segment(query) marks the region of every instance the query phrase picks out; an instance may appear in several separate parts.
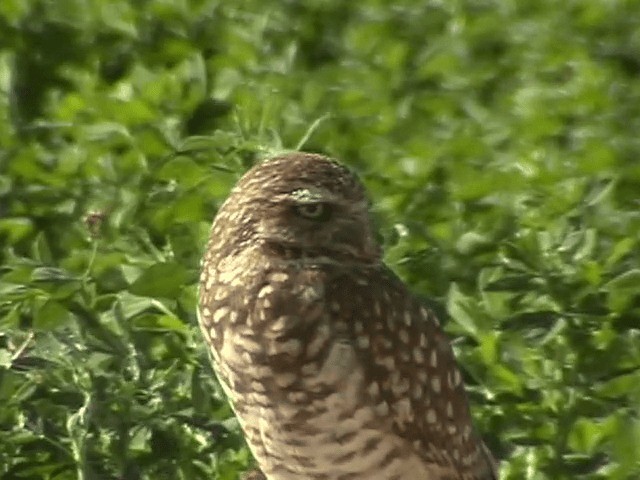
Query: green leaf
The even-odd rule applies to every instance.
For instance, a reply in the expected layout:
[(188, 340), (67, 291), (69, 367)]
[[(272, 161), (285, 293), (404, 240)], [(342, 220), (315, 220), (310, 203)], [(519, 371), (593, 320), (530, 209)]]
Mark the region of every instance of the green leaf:
[(55, 301), (51, 300), (46, 302), (36, 310), (33, 325), (35, 329), (42, 330), (54, 330), (59, 329), (67, 325), (76, 317), (62, 305)]
[(134, 321), (134, 327), (140, 330), (155, 331), (163, 332), (164, 331), (176, 331), (186, 333), (188, 327), (179, 318), (169, 315), (144, 315), (137, 317)]
[(181, 289), (185, 286), (189, 275), (186, 268), (176, 263), (168, 262), (170, 263), (157, 263), (146, 269), (130, 287), (129, 290), (132, 294), (141, 296), (156, 297), (175, 298), (179, 296)]
[(640, 269), (632, 269), (614, 278), (608, 282), (605, 286), (610, 291), (614, 290), (637, 289), (640, 285)]
[(32, 222), (29, 218), (21, 217), (0, 219), (0, 236), (4, 236), (9, 244), (14, 244), (26, 237), (33, 231), (33, 226)]
[(453, 321), (459, 325), (468, 333), (473, 336), (478, 336), (478, 331), (477, 324), (475, 318), (478, 312), (478, 306), (471, 298), (464, 295), (460, 290), (456, 283), (451, 285), (447, 299), (447, 309)]
[(617, 264), (620, 260), (631, 252), (634, 248), (638, 241), (637, 238), (630, 237), (626, 237), (617, 242), (611, 251), (610, 255), (606, 259), (605, 267), (609, 268)]
[(607, 304), (610, 309), (616, 312), (624, 312), (640, 294), (638, 288), (640, 285), (640, 269), (633, 269), (618, 276), (611, 280), (604, 286), (607, 293)]
[(571, 449), (577, 452), (584, 453), (590, 455), (594, 452), (596, 448), (602, 441), (605, 434), (602, 423), (585, 418), (578, 418), (572, 428), (568, 439), (568, 443)]

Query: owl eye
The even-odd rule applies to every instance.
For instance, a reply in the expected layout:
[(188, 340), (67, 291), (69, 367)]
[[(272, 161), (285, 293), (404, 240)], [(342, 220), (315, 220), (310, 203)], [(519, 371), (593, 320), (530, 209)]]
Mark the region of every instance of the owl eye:
[(295, 211), (298, 215), (307, 219), (321, 221), (326, 220), (330, 217), (331, 213), (330, 207), (326, 203), (308, 203), (302, 204), (295, 206)]

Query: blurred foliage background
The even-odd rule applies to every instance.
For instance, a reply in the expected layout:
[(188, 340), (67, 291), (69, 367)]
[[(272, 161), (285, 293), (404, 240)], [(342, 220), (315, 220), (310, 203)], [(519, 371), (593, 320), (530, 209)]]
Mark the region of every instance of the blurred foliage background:
[(478, 426), (502, 464), (502, 479), (639, 479), (640, 467), (640, 1), (382, 0), (128, 0), (1, 0), (0, 9), (0, 479), (233, 479), (252, 461), (211, 370), (194, 320), (199, 260), (213, 214), (239, 175), (259, 158), (281, 149), (301, 149), (333, 155), (357, 169), (370, 190), (388, 262), (419, 294), (437, 299), (451, 318), (445, 323), (464, 368)]

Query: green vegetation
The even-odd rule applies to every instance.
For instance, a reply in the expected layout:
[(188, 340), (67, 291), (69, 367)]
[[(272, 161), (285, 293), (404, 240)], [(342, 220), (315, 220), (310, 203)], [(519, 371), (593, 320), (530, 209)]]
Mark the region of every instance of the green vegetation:
[(0, 479), (234, 479), (251, 459), (212, 372), (194, 319), (198, 265), (212, 216), (238, 176), (256, 159), (276, 150), (300, 148), (330, 154), (355, 167), (369, 187), (390, 264), (420, 294), (440, 300), (450, 317), (446, 324), (464, 368), (479, 428), (503, 463), (503, 479), (636, 479), (640, 477), (640, 2), (616, 0), (514, 2), (495, 0), (415, 1), (259, 0), (0, 0)]

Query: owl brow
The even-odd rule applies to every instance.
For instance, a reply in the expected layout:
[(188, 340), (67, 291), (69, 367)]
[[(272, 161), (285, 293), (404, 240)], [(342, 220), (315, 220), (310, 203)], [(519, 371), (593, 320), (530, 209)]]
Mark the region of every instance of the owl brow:
[(300, 188), (292, 191), (288, 194), (289, 198), (295, 201), (302, 203), (313, 203), (317, 202), (322, 201), (324, 197), (320, 193), (311, 191), (310, 189), (304, 188)]

